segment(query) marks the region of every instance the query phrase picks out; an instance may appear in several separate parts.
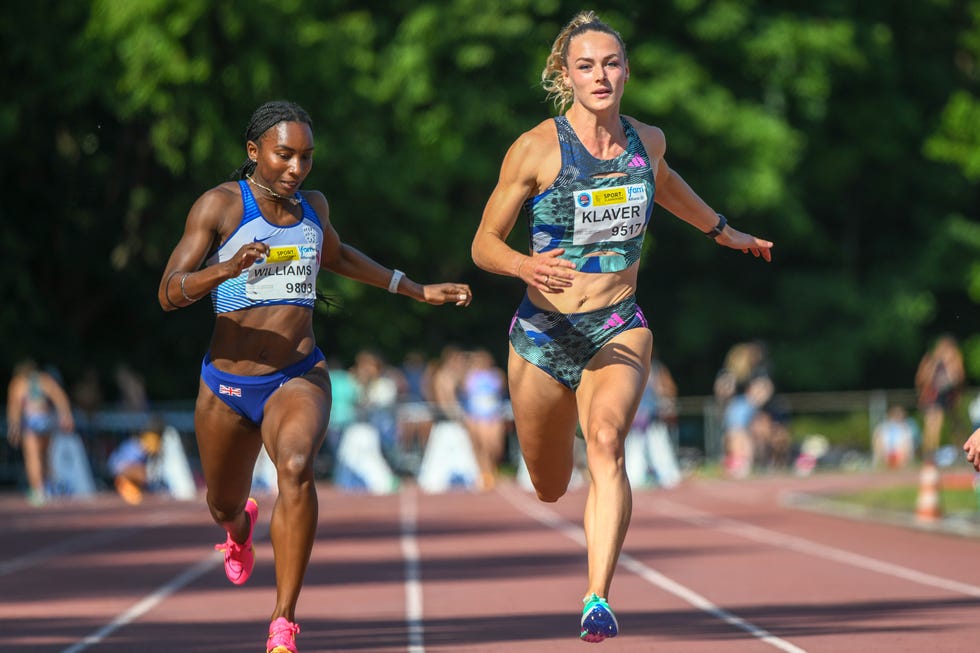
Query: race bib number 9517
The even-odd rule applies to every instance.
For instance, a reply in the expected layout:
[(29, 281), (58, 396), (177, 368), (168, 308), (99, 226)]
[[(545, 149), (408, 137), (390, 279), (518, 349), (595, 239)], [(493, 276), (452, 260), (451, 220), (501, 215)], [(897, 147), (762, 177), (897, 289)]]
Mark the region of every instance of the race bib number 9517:
[(648, 196), (645, 184), (632, 184), (623, 186), (591, 190), (576, 191), (573, 198), (575, 210), (573, 245), (583, 245), (613, 241), (625, 241), (640, 235), (645, 227), (648, 211)]

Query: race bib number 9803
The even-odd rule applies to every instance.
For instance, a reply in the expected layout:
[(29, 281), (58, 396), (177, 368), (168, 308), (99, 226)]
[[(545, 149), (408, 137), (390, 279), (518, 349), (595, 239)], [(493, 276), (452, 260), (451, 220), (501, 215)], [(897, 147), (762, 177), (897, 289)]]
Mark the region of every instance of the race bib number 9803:
[(253, 301), (310, 300), (315, 299), (315, 282), (318, 270), (316, 259), (316, 248), (308, 245), (272, 247), (266, 257), (249, 268), (246, 284), (246, 296)]
[(573, 198), (575, 210), (573, 245), (583, 245), (613, 241), (625, 241), (640, 235), (645, 227), (648, 210), (648, 196), (645, 184), (632, 184), (617, 187), (580, 191), (576, 191)]

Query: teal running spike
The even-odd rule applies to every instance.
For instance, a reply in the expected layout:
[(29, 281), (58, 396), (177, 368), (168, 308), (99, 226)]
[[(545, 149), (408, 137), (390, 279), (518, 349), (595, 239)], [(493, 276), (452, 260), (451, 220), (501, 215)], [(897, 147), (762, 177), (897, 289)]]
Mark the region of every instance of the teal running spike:
[(581, 624), (581, 639), (586, 642), (597, 643), (609, 638), (614, 637), (618, 634), (618, 622), (606, 599), (599, 597), (594, 593), (583, 600), (584, 606)]

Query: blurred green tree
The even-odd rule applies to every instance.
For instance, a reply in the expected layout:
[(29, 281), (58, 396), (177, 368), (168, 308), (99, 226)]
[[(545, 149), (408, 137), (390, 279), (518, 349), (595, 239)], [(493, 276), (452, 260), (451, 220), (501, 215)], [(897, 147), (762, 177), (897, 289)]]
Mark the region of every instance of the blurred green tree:
[[(155, 302), (159, 274), (195, 197), (226, 178), (244, 157), (244, 128), (254, 107), (278, 96), (298, 101), (313, 115), (318, 152), (308, 187), (322, 189), (331, 203), (333, 221), (344, 240), (421, 281), (460, 279), (472, 284), (477, 299), (467, 311), (436, 310), (324, 274), (320, 289), (337, 294), (344, 307), (316, 317), (321, 346), (347, 360), (361, 347), (377, 347), (395, 363), (409, 347), (434, 355), (445, 343), (488, 346), (502, 362), (506, 351), (505, 329), (522, 290), (516, 280), (482, 274), (470, 263), (469, 243), (505, 151), (521, 131), (554, 114), (537, 82), (553, 37), (580, 5), (558, 0), (447, 0), (420, 2), (257, 0), (244, 7), (211, 0), (92, 0), (84, 3), (38, 3), (0, 10), (0, 73), (10, 91), (0, 99), (0, 140), (10, 154), (0, 168), (14, 189), (0, 206), (5, 297), (0, 326), (7, 339), (0, 368), (27, 354), (61, 367), (69, 381), (91, 364), (105, 370), (124, 359), (147, 376), (151, 397), (190, 398), (212, 319), (206, 302), (165, 316)], [(609, 0), (600, 14), (625, 36), (632, 72), (623, 111), (666, 130), (669, 161), (707, 201), (740, 228), (776, 241), (771, 266), (719, 249), (658, 207), (648, 239), (639, 298), (652, 322), (658, 347), (686, 395), (707, 393), (725, 351), (737, 341), (759, 338), (769, 342), (778, 386), (785, 390), (910, 386), (919, 355), (937, 332), (955, 332), (967, 345), (971, 375), (980, 379), (980, 254), (977, 135), (980, 2), (976, 0), (898, 0), (890, 3), (700, 0), (643, 3)], [(527, 236), (519, 223), (511, 241), (523, 248)]]

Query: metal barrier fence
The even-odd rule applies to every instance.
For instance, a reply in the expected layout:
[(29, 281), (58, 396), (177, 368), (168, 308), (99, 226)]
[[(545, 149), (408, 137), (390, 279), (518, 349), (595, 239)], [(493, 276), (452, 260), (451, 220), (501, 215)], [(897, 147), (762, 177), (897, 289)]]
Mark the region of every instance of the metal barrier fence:
[[(917, 396), (913, 389), (881, 389), (869, 391), (812, 392), (777, 394), (777, 398), (791, 418), (803, 415), (833, 415), (858, 414), (867, 415), (868, 433), (856, 434), (854, 439), (866, 441), (870, 447), (871, 429), (883, 420), (889, 406), (901, 405), (913, 413), (917, 405)], [(722, 408), (713, 395), (701, 396), (680, 397), (677, 401), (677, 410), (681, 425), (680, 444), (700, 448), (706, 459), (715, 460), (723, 455)], [(684, 436), (684, 425), (692, 420), (700, 423), (699, 437)], [(798, 437), (806, 434), (793, 433)], [(964, 396), (973, 396), (969, 392)]]

